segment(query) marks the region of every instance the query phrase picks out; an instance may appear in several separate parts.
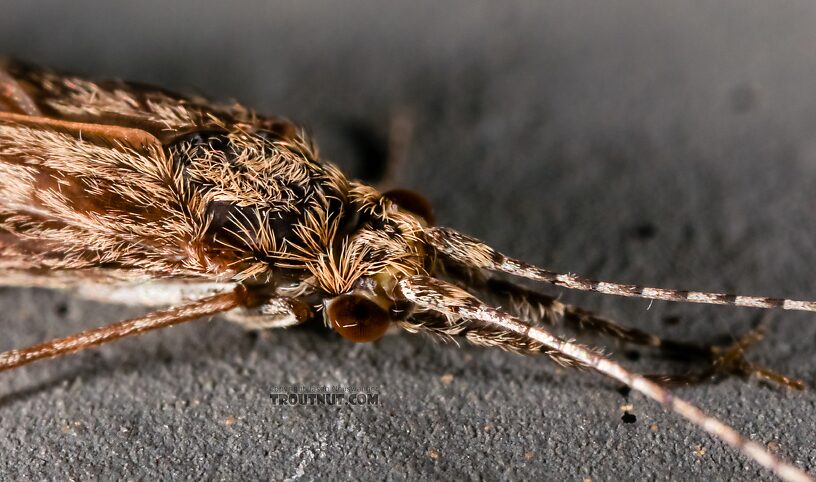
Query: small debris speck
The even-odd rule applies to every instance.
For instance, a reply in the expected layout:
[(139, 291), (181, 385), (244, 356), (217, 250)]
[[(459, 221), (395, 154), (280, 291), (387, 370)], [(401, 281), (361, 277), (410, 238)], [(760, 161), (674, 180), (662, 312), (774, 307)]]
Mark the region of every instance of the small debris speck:
[(435, 449), (434, 450), (433, 448), (428, 451), (428, 455), (431, 459), (436, 460), (440, 457), (440, 456), (439, 452)]
[(227, 416), (224, 420), (224, 424), (227, 426), (231, 426), (235, 424), (236, 423), (236, 419), (232, 416)]
[(454, 375), (450, 373), (442, 374), (439, 378), (441, 382), (445, 385), (449, 385), (453, 382), (454, 378)]
[(535, 455), (536, 454), (532, 451), (526, 451), (524, 454), (524, 458), (528, 461), (530, 461), (534, 459)]
[(695, 447), (694, 454), (699, 457), (703, 457), (704, 456), (706, 452), (706, 448), (704, 446), (700, 445), (696, 445)]
[(681, 318), (678, 316), (674, 315), (664, 316), (663, 321), (666, 325), (673, 326), (677, 325), (681, 322)]
[(624, 356), (629, 360), (632, 361), (638, 361), (641, 357), (640, 353), (636, 350), (628, 350), (624, 352)]

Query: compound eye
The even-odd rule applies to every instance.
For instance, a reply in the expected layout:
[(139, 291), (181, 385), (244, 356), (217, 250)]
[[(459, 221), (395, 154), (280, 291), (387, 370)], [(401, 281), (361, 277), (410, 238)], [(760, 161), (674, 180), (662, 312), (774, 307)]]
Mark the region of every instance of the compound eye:
[(343, 338), (355, 342), (369, 342), (377, 339), (384, 335), (390, 324), (390, 318), (388, 312), (372, 301), (362, 296), (350, 295), (341, 295), (330, 301), (327, 307), (327, 316), (332, 326)]
[(420, 217), (425, 221), (428, 226), (434, 226), (435, 220), (432, 207), (429, 201), (417, 192), (405, 189), (395, 189), (383, 193), (382, 196), (388, 199), (398, 206), (402, 210), (407, 211)]

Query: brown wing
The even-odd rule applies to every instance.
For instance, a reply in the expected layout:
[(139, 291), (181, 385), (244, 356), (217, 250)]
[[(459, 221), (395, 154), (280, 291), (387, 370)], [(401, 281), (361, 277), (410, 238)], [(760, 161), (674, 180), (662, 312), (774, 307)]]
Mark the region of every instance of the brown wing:
[(62, 75), (9, 59), (0, 59), (0, 268), (7, 273), (64, 270), (88, 270), (121, 271), (129, 275), (166, 273), (174, 275), (205, 274), (208, 270), (197, 257), (193, 247), (205, 221), (196, 210), (195, 194), (184, 189), (176, 175), (164, 141), (171, 144), (173, 136), (203, 128), (214, 122), (231, 122), (228, 113), (206, 107), (203, 100), (172, 94), (160, 89), (117, 81), (93, 82), (79, 77)]
[(178, 176), (171, 160), (166, 157), (158, 140), (146, 131), (124, 127), (82, 123), (10, 113), (0, 113), (0, 267), (7, 270), (46, 270), (103, 268), (145, 273), (165, 273), (173, 275), (207, 274), (206, 260), (196, 254), (195, 244), (205, 226), (204, 211), (196, 192), (190, 192)]
[(92, 81), (81, 77), (63, 74), (9, 59), (0, 58), (0, 111), (77, 122), (112, 125), (144, 130), (166, 145), (189, 133), (202, 130), (217, 130), (237, 126), (248, 131), (262, 130), (272, 133), (276, 138), (304, 142), (303, 136), (297, 127), (284, 119), (260, 116), (239, 103), (217, 104), (199, 96), (186, 96), (145, 84), (115, 80)]
[(314, 198), (342, 198), (347, 189), (345, 179), (332, 167), (321, 164), (308, 138), (291, 123), (278, 119), (260, 117), (238, 105), (222, 106), (208, 104), (204, 99), (176, 95), (157, 88), (117, 81), (95, 82), (72, 76), (65, 76), (12, 61), (0, 60), (0, 267), (1, 271), (78, 270), (156, 276), (248, 277), (270, 270), (271, 260), (289, 245), (283, 242), (293, 235), (293, 224), (316, 208)]

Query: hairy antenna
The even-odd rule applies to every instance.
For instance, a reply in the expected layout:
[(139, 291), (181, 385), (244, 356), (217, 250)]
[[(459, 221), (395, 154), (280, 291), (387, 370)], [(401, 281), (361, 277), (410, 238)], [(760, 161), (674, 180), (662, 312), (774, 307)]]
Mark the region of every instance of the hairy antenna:
[(485, 304), (468, 293), (454, 285), (430, 277), (418, 276), (401, 280), (396, 288), (404, 298), (413, 303), (421, 310), (430, 310), (441, 314), (450, 319), (473, 323), (480, 323), (529, 338), (544, 345), (556, 359), (565, 356), (574, 360), (580, 365), (593, 369), (611, 378), (619, 381), (650, 398), (721, 440), (736, 448), (748, 457), (787, 481), (813, 481), (808, 475), (798, 468), (780, 460), (760, 445), (751, 441), (731, 427), (717, 419), (705, 414), (702, 410), (690, 403), (677, 397), (656, 383), (639, 374), (634, 373), (590, 348), (557, 337), (540, 327), (534, 326)]
[(477, 239), (448, 228), (429, 228), (424, 231), (427, 240), (437, 251), (455, 261), (470, 267), (502, 272), (571, 289), (596, 292), (620, 296), (679, 302), (686, 302), (771, 309), (780, 308), (785, 310), (816, 311), (816, 301), (807, 301), (694, 291), (674, 290), (592, 280), (575, 275), (552, 272), (504, 255)]

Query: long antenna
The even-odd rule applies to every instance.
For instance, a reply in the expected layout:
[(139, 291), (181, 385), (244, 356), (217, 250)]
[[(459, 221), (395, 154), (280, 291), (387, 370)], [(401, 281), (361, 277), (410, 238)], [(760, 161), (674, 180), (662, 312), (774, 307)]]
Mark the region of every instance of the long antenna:
[(596, 292), (619, 296), (679, 302), (686, 302), (771, 309), (780, 308), (785, 310), (816, 311), (816, 301), (800, 301), (788, 299), (738, 295), (708, 292), (666, 289), (594, 280), (570, 274), (552, 272), (502, 254), (481, 241), (448, 228), (429, 228), (424, 231), (428, 242), (442, 254), (469, 267), (501, 272), (533, 280), (545, 282), (571, 289)]
[(401, 280), (397, 286), (398, 293), (421, 309), (434, 311), (452, 319), (484, 324), (530, 338), (541, 343), (555, 354), (573, 359), (579, 364), (597, 371), (626, 385), (652, 399), (719, 439), (727, 443), (786, 481), (797, 482), (808, 482), (813, 480), (802, 470), (779, 459), (762, 446), (750, 440), (728, 425), (706, 414), (696, 406), (675, 396), (671, 392), (643, 376), (632, 372), (596, 351), (576, 343), (559, 338), (538, 326), (534, 326), (487, 305), (456, 286), (430, 277), (419, 276)]

